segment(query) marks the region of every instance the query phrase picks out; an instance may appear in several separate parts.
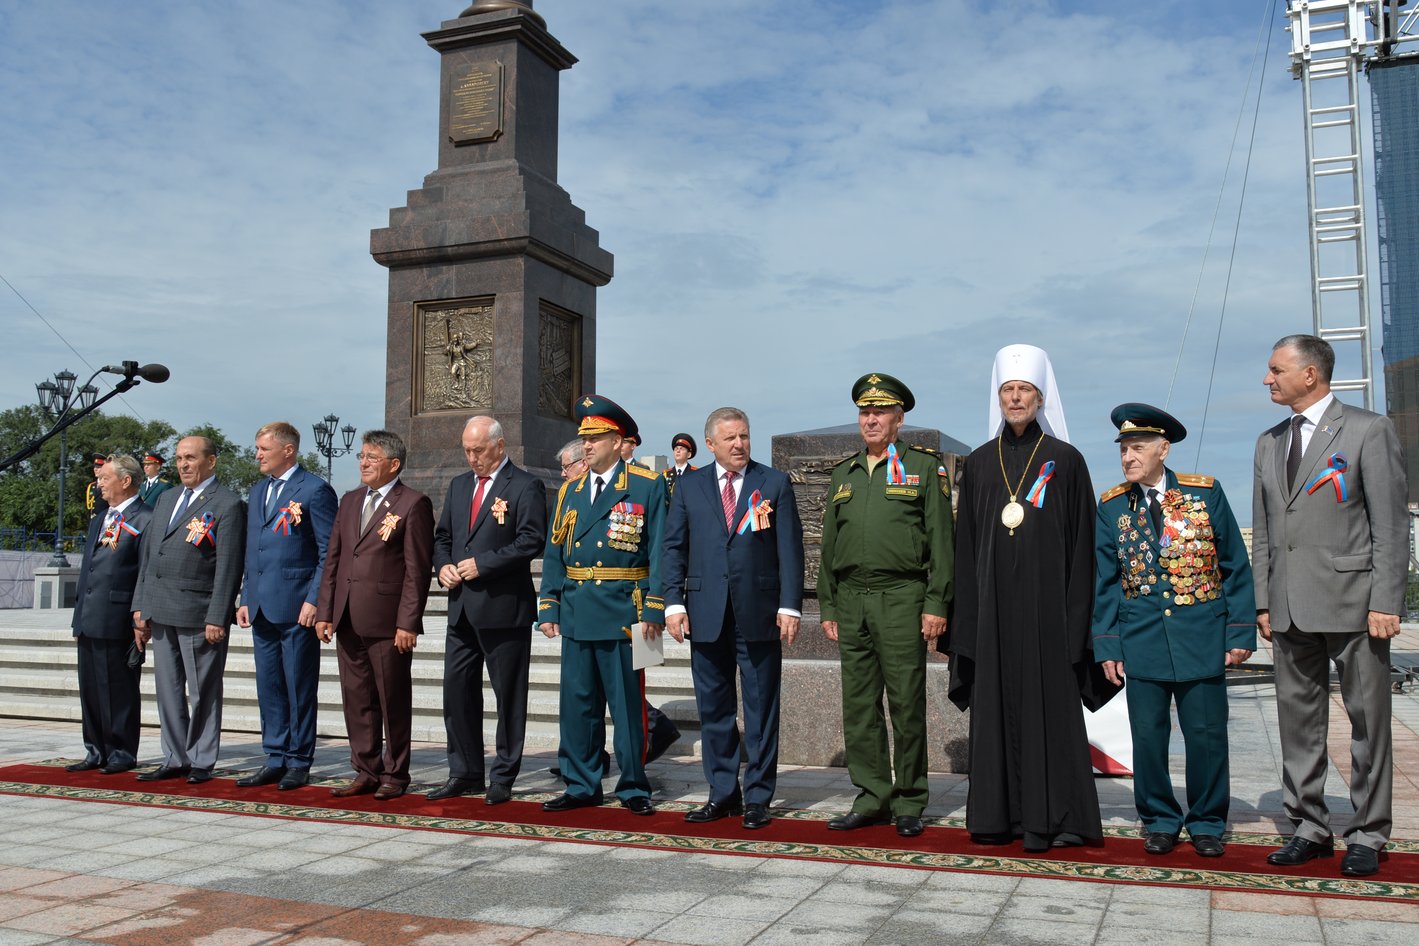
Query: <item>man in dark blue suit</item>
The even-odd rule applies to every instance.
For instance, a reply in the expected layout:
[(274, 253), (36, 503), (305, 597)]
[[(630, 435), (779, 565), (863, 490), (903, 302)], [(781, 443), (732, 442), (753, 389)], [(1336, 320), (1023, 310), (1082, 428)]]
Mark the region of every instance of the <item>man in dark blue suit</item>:
[(67, 767), (69, 771), (85, 771), (97, 768), (104, 774), (117, 774), (134, 768), (139, 739), (141, 707), (139, 689), (141, 664), (129, 664), (128, 656), (136, 650), (131, 600), (138, 577), (142, 534), (148, 526), (151, 511), (137, 496), (141, 473), (136, 460), (126, 455), (113, 455), (99, 470), (97, 482), (108, 505), (105, 514), (90, 520), (71, 627), (77, 644), (82, 730), (86, 751), (84, 760)]
[(257, 463), (265, 478), (251, 487), (243, 583), (236, 623), (252, 630), (265, 763), (259, 771), (236, 781), (241, 787), (275, 784), (284, 791), (307, 785), (315, 747), (320, 644), (314, 631), (316, 601), (329, 538), (338, 504), (332, 487), (297, 464), (300, 434), (290, 423), (273, 422), (258, 429), (255, 440)]
[[(705, 426), (706, 441), (716, 463), (687, 473), (678, 480), (665, 528), (663, 563), (667, 629), (678, 641), (690, 637), (696, 701), (701, 721), (703, 764), (710, 790), (708, 803), (684, 816), (691, 823), (711, 822), (742, 811), (744, 828), (759, 829), (771, 823), (768, 808), (775, 792), (779, 734), (782, 643), (792, 644), (799, 629), (803, 589), (802, 531), (792, 487), (786, 474), (751, 460), (749, 422), (743, 411), (728, 406), (710, 413)], [(739, 774), (741, 738), (737, 726), (736, 664), (743, 683), (744, 735), (748, 756), (741, 789)]]
[[(430, 801), (486, 791), (486, 805), (506, 803), (521, 766), (526, 726), (532, 626), (536, 616), (536, 593), (529, 566), (543, 551), (547, 528), (547, 491), (541, 481), (509, 461), (502, 426), (492, 417), (474, 416), (465, 425), (461, 443), (471, 471), (452, 479), (435, 533), (433, 561), (440, 583), (450, 591), (445, 657), (444, 716), (448, 743), (449, 777), (446, 783), (428, 794)], [(496, 757), (485, 779), (482, 671), (485, 661), (497, 705)]]

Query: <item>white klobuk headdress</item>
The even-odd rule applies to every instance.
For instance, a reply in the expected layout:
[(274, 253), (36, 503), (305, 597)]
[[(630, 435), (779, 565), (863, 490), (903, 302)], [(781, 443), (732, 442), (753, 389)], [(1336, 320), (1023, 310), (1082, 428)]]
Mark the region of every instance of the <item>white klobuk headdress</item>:
[(1069, 442), (1064, 412), (1051, 362), (1047, 353), (1038, 347), (1025, 344), (1016, 344), (1003, 347), (997, 352), (993, 366), (989, 402), (989, 416), (988, 437), (993, 439), (999, 435), (1004, 425), (999, 399), (999, 390), (1007, 381), (1025, 381), (1037, 388), (1044, 396), (1044, 405), (1036, 418), (1044, 432), (1062, 441)]

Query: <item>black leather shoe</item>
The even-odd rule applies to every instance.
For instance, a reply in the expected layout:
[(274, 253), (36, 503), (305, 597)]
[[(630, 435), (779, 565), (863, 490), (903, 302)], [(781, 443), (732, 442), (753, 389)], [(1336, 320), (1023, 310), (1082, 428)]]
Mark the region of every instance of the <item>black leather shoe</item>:
[(86, 759), (79, 762), (69, 764), (65, 766), (65, 771), (75, 773), (99, 769), (102, 764), (96, 759)]
[(1278, 866), (1298, 866), (1316, 858), (1327, 858), (1334, 855), (1333, 843), (1329, 840), (1324, 843), (1318, 843), (1293, 835), (1286, 845), (1267, 856), (1267, 863)]
[(1340, 873), (1346, 876), (1357, 877), (1371, 876), (1379, 871), (1379, 851), (1357, 844), (1349, 844), (1340, 865)]
[(854, 811), (829, 821), (828, 829), (841, 831), (854, 830), (866, 827), (887, 824), (887, 819), (865, 815)]
[(555, 812), (568, 811), (581, 808), (600, 806), (603, 802), (603, 796), (599, 795), (588, 798), (575, 796), (568, 794), (563, 794), (542, 804), (543, 811)]
[(427, 800), (434, 801), (484, 792), (484, 784), (482, 780), (466, 778), (450, 777), (442, 786), (426, 794)]
[(284, 767), (263, 766), (257, 773), (238, 779), (235, 784), (239, 787), (257, 787), (277, 783), (283, 778), (287, 771)]
[(1144, 851), (1151, 855), (1165, 855), (1174, 850), (1178, 840), (1178, 834), (1163, 832), (1150, 832), (1144, 844)]
[(1195, 851), (1200, 857), (1214, 858), (1223, 856), (1225, 852), (1225, 847), (1220, 837), (1212, 835), (1201, 835), (1199, 836), (1192, 836), (1190, 840)]
[(287, 791), (306, 786), (309, 780), (309, 769), (304, 767), (299, 769), (288, 769), (285, 774), (280, 780), (277, 786), (279, 791)]
[(140, 774), (136, 777), (138, 781), (155, 781), (175, 779), (187, 776), (190, 770), (188, 766), (171, 766), (163, 765), (158, 768)]
[(723, 818), (742, 814), (744, 810), (741, 800), (727, 801), (721, 802), (709, 801), (700, 808), (687, 812), (684, 816), (684, 821), (692, 823), (707, 823), (723, 819)]
[(202, 768), (192, 768), (187, 778), (187, 784), (202, 784), (212, 779), (212, 773), (210, 769)]
[(489, 806), (496, 806), (510, 801), (512, 797), (511, 786), (500, 783), (492, 783), (488, 788), (485, 799), (485, 804)]
[(655, 809), (650, 799), (644, 796), (637, 796), (621, 800), (621, 806), (629, 811), (633, 814), (640, 816), (649, 816), (655, 813)]
[(112, 761), (102, 766), (99, 770), (100, 774), (109, 775), (120, 774), (131, 770), (136, 767), (136, 762), (132, 761)]
[(744, 828), (752, 830), (766, 827), (771, 823), (772, 819), (766, 806), (761, 804), (750, 804), (745, 806), (742, 822)]
[(915, 837), (923, 834), (924, 828), (921, 817), (912, 815), (902, 815), (895, 818), (895, 825), (897, 834), (902, 837)]
[(645, 756), (645, 764), (649, 764), (659, 758), (677, 742), (680, 736), (679, 730), (669, 723), (668, 718), (661, 730), (652, 734)]

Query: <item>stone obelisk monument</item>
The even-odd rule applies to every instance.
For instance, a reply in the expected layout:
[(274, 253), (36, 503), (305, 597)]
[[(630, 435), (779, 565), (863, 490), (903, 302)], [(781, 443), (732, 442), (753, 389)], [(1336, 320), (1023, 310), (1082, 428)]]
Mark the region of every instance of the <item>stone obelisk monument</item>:
[(577, 61), (549, 32), (530, 0), (480, 0), (423, 37), (441, 56), (438, 165), (403, 207), (391, 210), (389, 226), (371, 232), (371, 254), (389, 270), (386, 426), (405, 438), (409, 452), (405, 481), (441, 503), (449, 478), (468, 469), (458, 443), (464, 421), (473, 414), (490, 414), (502, 423), (513, 462), (556, 480), (555, 451), (576, 434), (570, 407), (575, 396), (594, 387), (595, 291), (612, 277), (613, 259), (557, 180), (559, 73)]

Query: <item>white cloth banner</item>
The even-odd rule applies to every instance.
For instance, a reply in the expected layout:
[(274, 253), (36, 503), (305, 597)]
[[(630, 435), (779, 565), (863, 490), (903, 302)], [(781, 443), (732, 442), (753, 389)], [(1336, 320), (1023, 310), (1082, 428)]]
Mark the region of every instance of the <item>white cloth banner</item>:
[(1096, 712), (1085, 711), (1086, 728), (1094, 772), (1108, 776), (1132, 776), (1133, 746), (1126, 699), (1126, 690), (1121, 690), (1106, 705)]

